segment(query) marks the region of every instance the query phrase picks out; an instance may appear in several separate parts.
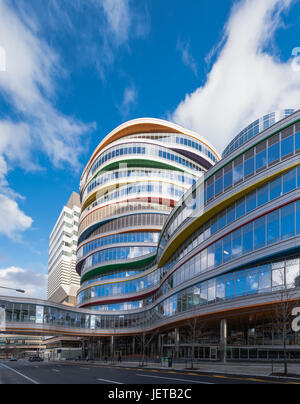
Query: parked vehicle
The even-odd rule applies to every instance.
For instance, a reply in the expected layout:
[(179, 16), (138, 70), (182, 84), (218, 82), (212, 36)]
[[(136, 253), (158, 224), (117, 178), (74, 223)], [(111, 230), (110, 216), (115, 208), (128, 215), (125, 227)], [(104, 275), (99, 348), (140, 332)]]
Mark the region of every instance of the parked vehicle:
[(17, 358), (16, 357), (12, 355), (10, 358), (11, 363), (12, 362), (16, 362), (17, 360)]
[(44, 359), (38, 356), (32, 356), (28, 358), (29, 362), (43, 362), (44, 360)]

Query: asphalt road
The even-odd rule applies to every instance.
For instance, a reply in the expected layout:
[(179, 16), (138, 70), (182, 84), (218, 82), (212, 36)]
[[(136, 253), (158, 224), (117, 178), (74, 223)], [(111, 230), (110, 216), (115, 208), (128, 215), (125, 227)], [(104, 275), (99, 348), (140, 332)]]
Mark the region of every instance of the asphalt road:
[[(132, 384), (143, 385), (151, 384), (158, 385), (191, 385), (218, 384), (270, 384), (279, 383), (278, 379), (273, 379), (269, 380), (259, 377), (255, 378), (238, 376), (214, 375), (197, 374), (192, 372), (147, 369), (143, 368), (133, 368), (119, 367), (106, 365), (100, 366), (84, 363), (73, 364), (49, 362), (37, 363), (33, 363), (23, 360), (19, 360), (18, 362), (0, 361), (0, 384), (102, 384), (116, 387), (118, 386)], [(292, 380), (281, 380), (282, 383), (295, 383), (298, 381)]]

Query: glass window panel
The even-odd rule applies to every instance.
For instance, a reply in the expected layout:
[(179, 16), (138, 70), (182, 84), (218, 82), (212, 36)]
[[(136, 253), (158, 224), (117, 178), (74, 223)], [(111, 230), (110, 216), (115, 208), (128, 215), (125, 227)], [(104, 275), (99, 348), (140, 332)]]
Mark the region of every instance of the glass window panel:
[(247, 271), (247, 294), (253, 294), (258, 293), (258, 271), (256, 270), (250, 270), (252, 271)]
[(297, 263), (298, 260), (294, 260), (297, 262), (295, 264), (286, 266), (286, 281), (287, 287), (295, 287), (299, 282), (299, 262)]
[(235, 258), (240, 256), (242, 252), (242, 233), (241, 229), (239, 229), (232, 233), (232, 257)]
[(267, 203), (269, 199), (269, 194), (268, 196), (269, 190), (269, 186), (267, 185), (263, 187), (259, 189), (258, 188), (257, 195), (257, 203), (258, 207), (263, 205)]
[(280, 237), (279, 231), (280, 227), (279, 216), (279, 210), (277, 210), (267, 215), (267, 242), (269, 245), (278, 242)]
[(264, 247), (266, 242), (266, 234), (265, 217), (262, 217), (254, 222), (254, 249), (258, 249)]
[(284, 268), (280, 268), (272, 271), (272, 289), (275, 290), (281, 289), (285, 284), (285, 277)]
[(232, 170), (232, 164), (226, 166), (224, 170), (224, 190), (232, 186), (233, 177)]
[(227, 225), (233, 222), (234, 220), (235, 222), (235, 205), (234, 207), (227, 210)]
[(252, 193), (246, 197), (246, 209), (247, 213), (248, 213), (256, 209), (256, 192), (254, 192)]
[(225, 284), (226, 290), (225, 288), (226, 294), (226, 299), (230, 299), (234, 298), (235, 294), (235, 278), (233, 274), (229, 275), (225, 278)]
[(237, 219), (245, 215), (245, 198), (243, 198), (237, 202), (236, 207), (236, 215)]
[(232, 255), (231, 238), (231, 234), (227, 236), (224, 239), (223, 257), (224, 264), (226, 262), (227, 262), (232, 259)]
[(243, 227), (243, 253), (247, 253), (252, 251), (253, 249), (253, 223), (251, 223)]
[(294, 169), (284, 175), (283, 176), (283, 194), (287, 193), (295, 189), (296, 187), (296, 169)]
[(279, 160), (280, 155), (279, 152), (280, 150), (279, 135), (276, 135), (269, 139), (268, 156), (268, 165), (274, 164), (275, 162)]
[(282, 239), (286, 239), (291, 237), (294, 236), (295, 232), (295, 214), (294, 210), (295, 206), (294, 204), (291, 204), (281, 209), (281, 237)]
[(244, 271), (242, 272), (240, 272), (236, 273), (236, 296), (244, 296), (246, 293), (246, 272)]
[(270, 265), (265, 265), (259, 268), (259, 292), (261, 293), (265, 293), (271, 290), (271, 270)]
[(247, 177), (254, 173), (254, 156), (245, 161), (244, 166), (244, 173), (245, 177)]
[(293, 135), (281, 140), (281, 157), (283, 158), (289, 155), (293, 154), (294, 148), (294, 137)]
[(278, 198), (280, 195), (281, 197), (282, 189), (282, 178), (280, 177), (270, 183), (270, 200), (272, 200)]
[(256, 149), (256, 159), (255, 157), (256, 165), (256, 171), (260, 171), (266, 167), (267, 158), (266, 151), (266, 146), (264, 141), (263, 143), (257, 146)]

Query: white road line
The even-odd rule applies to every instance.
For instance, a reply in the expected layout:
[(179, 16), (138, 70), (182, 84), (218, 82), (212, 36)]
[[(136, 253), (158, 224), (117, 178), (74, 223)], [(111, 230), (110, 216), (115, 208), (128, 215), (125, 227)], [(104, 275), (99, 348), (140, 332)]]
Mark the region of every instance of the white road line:
[(215, 383), (203, 382), (193, 380), (183, 379), (173, 378), (158, 376), (150, 375), (140, 374), (136, 374), (136, 376), (146, 377), (155, 378), (171, 380), (176, 381), (181, 381), (190, 383), (203, 384), (213, 384)]
[(17, 374), (21, 376), (34, 384), (40, 384), (40, 383), (34, 380), (19, 372), (12, 368), (8, 367), (8, 366), (1, 363), (0, 366), (1, 366), (8, 369)]
[(100, 378), (96, 379), (99, 381), (103, 381), (108, 383), (117, 384), (124, 384), (126, 383), (122, 383), (110, 380), (102, 379), (98, 379)]
[(60, 370), (54, 369), (51, 370), (55, 372), (60, 372)]

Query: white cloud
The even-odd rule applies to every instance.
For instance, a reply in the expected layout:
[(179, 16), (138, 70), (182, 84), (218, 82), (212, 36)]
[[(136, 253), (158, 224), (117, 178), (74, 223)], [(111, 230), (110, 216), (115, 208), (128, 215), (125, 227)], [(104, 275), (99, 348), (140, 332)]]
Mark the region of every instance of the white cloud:
[[(6, 71), (0, 73), (0, 91), (10, 109), (10, 116), (0, 120), (0, 182), (1, 216), (0, 233), (12, 237), (20, 231), (24, 231), (31, 226), (32, 220), (21, 211), (16, 201), (17, 196), (9, 187), (6, 180), (7, 171), (14, 168), (18, 165), (27, 170), (32, 170), (38, 168), (38, 162), (33, 160), (34, 151), (38, 150), (44, 152), (56, 166), (61, 166), (66, 163), (75, 168), (79, 168), (79, 157), (82, 151), (83, 136), (94, 126), (85, 124), (72, 117), (64, 115), (54, 107), (54, 97), (56, 89), (56, 79), (64, 73), (59, 71), (59, 56), (39, 36), (39, 28), (37, 22), (23, 11), (22, 15), (18, 15), (12, 4), (6, 0), (0, 0), (0, 45), (5, 49), (6, 57)], [(11, 116), (16, 117), (13, 121)]]
[(299, 108), (300, 78), (300, 73), (292, 69), (290, 60), (282, 63), (273, 49), (274, 34), (278, 28), (282, 26), (282, 13), (288, 10), (293, 0), (242, 0), (233, 9), (229, 20), (225, 28), (225, 36), (222, 40), (220, 49), (216, 48), (218, 52), (217, 59), (208, 75), (205, 85), (186, 97), (179, 105), (171, 117), (174, 121), (186, 127), (197, 131), (209, 140), (221, 152), (229, 141), (245, 126), (266, 113), (283, 108)]
[(108, 26), (118, 44), (122, 44), (128, 41), (129, 31), (132, 23), (130, 7), (129, 6), (129, 0), (102, 0), (101, 2), (106, 18), (107, 18)]
[(132, 85), (125, 88), (121, 105), (118, 107), (120, 111), (120, 112), (124, 118), (128, 115), (131, 109), (132, 108), (136, 105), (138, 96), (138, 93), (135, 86), (132, 83)]
[(177, 44), (177, 50), (180, 52), (182, 60), (185, 66), (192, 70), (195, 76), (198, 76), (198, 67), (191, 53), (190, 48), (190, 41), (181, 41), (181, 39), (178, 39)]
[(22, 212), (19, 207), (16, 201), (3, 194), (0, 194), (0, 207), (1, 205), (0, 214), (0, 234), (3, 234), (9, 237), (9, 238), (16, 239), (19, 233), (27, 230), (32, 226), (33, 220)]
[(25, 290), (25, 294), (20, 295), (20, 293), (0, 288), (0, 295), (11, 296), (22, 296), (28, 298), (37, 298), (44, 299), (46, 298), (47, 282), (47, 275), (39, 274), (31, 270), (24, 269), (19, 267), (11, 267), (7, 268), (0, 269), (0, 285), (4, 287)]

